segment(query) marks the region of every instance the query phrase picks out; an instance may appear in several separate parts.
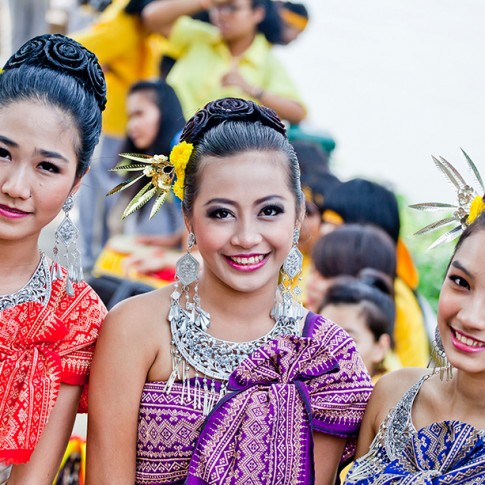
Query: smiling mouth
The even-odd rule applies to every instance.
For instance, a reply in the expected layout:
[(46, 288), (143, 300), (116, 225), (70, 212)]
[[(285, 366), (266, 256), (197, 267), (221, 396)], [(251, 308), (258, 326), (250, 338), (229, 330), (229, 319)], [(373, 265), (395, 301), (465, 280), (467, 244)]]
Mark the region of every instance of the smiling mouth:
[(229, 259), (236, 263), (240, 265), (250, 265), (260, 263), (265, 257), (265, 255), (254, 255), (256, 256), (243, 257), (241, 256), (229, 257)]
[(473, 339), (462, 334), (452, 328), (452, 333), (456, 340), (461, 343), (470, 347), (481, 348), (485, 348), (485, 342)]

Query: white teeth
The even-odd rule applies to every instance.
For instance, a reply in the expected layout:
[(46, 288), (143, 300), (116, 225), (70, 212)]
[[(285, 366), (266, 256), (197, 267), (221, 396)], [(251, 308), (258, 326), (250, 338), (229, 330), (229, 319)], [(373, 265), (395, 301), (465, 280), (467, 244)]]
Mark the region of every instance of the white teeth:
[(253, 264), (261, 262), (264, 258), (264, 255), (257, 255), (259, 256), (243, 257), (231, 257), (232, 260), (238, 264), (247, 265)]
[(485, 345), (482, 343), (462, 335), (457, 332), (455, 332), (455, 337), (456, 335), (457, 340), (469, 346), (474, 347), (481, 347)]

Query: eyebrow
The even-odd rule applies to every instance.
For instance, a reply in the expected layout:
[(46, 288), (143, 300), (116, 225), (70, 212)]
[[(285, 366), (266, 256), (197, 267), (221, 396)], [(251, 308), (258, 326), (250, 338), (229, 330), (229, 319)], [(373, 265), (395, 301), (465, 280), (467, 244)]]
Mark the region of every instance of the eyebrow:
[[(64, 161), (65, 163), (69, 163), (69, 160), (59, 153), (58, 152), (41, 149), (37, 150), (36, 149), (36, 153), (40, 154), (41, 156), (49, 158), (53, 158)], [(0, 135), (0, 142), (1, 142), (8, 146), (15, 148), (19, 148), (19, 144), (8, 138), (2, 135)]]
[(11, 147), (18, 148), (19, 146), (17, 143), (10, 139), (2, 135), (0, 135), (0, 142), (4, 143), (6, 145)]
[(465, 274), (471, 278), (473, 278), (473, 276), (458, 260), (454, 260), (450, 265), (460, 270), (465, 273)]
[(54, 158), (63, 161), (68, 164), (69, 160), (59, 153), (57, 152), (40, 149), (35, 151), (41, 155), (41, 156), (49, 158)]
[[(234, 206), (238, 205), (235, 202), (229, 199), (221, 198), (212, 198), (204, 205), (207, 206), (214, 203), (225, 204)], [(258, 199), (255, 201), (255, 205), (258, 205), (268, 201), (268, 200), (277, 199), (283, 201), (285, 200), (284, 197), (274, 194), (276, 195), (271, 195)]]

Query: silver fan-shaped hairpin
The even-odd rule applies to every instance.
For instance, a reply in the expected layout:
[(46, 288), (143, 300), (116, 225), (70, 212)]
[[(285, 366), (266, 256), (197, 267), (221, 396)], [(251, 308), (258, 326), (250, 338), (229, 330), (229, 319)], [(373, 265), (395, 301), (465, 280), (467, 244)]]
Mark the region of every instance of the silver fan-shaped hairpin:
[(451, 185), (455, 191), (457, 196), (457, 205), (437, 202), (429, 202), (410, 205), (411, 208), (423, 211), (439, 211), (444, 210), (453, 212), (451, 216), (445, 217), (426, 226), (415, 233), (415, 235), (419, 235), (432, 232), (436, 230), (455, 223), (455, 226), (439, 237), (428, 249), (432, 249), (440, 245), (456, 239), (463, 231), (466, 227), (472, 203), (476, 197), (482, 197), (485, 192), (484, 184), (481, 176), (477, 168), (471, 159), (463, 149), (461, 149), (465, 160), (465, 165), (473, 181), (473, 185), (467, 183), (463, 177), (453, 165), (442, 157), (432, 157), (435, 164)]

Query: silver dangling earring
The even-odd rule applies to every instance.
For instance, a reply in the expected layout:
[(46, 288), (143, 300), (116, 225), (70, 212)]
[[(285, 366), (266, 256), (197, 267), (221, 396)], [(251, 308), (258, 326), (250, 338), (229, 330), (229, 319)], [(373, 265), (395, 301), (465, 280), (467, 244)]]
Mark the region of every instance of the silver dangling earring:
[(281, 280), (277, 290), (276, 303), (271, 315), (277, 320), (281, 318), (291, 318), (297, 321), (303, 316), (304, 312), (301, 301), (301, 296), (302, 292), (299, 286), (301, 279), (303, 256), (298, 247), (298, 243), (300, 232), (296, 227), (293, 234), (292, 247), (280, 271)]
[[(186, 254), (177, 261), (176, 266), (176, 279), (177, 277), (176, 289), (172, 295), (172, 299), (176, 302), (180, 310), (186, 312), (192, 322), (205, 331), (208, 329), (210, 322), (210, 315), (200, 307), (200, 299), (198, 293), (198, 278), (200, 265), (196, 258), (191, 253), (192, 249), (196, 241), (194, 233), (190, 232), (188, 237)], [(186, 299), (185, 310), (182, 309), (179, 302), (180, 298), (184, 293)], [(195, 282), (193, 301), (190, 300), (189, 286)], [(178, 281), (182, 284), (181, 291), (178, 290)]]
[(448, 361), (441, 338), (438, 327), (436, 327), (435, 332), (435, 338), (432, 344), (432, 349), (433, 371), (436, 372), (439, 370), (440, 378), (443, 382), (446, 374), (446, 381), (451, 380), (453, 376), (453, 368), (450, 362)]
[(61, 279), (63, 275), (61, 268), (59, 248), (61, 243), (65, 248), (65, 253), (62, 255), (65, 256), (68, 273), (66, 284), (66, 293), (70, 296), (74, 296), (73, 283), (77, 283), (83, 280), (83, 273), (81, 265), (81, 255), (76, 245), (79, 236), (79, 232), (77, 228), (70, 218), (69, 213), (74, 204), (73, 197), (69, 194), (63, 206), (64, 218), (55, 232), (55, 245), (53, 249), (53, 263), (51, 268), (52, 280)]

